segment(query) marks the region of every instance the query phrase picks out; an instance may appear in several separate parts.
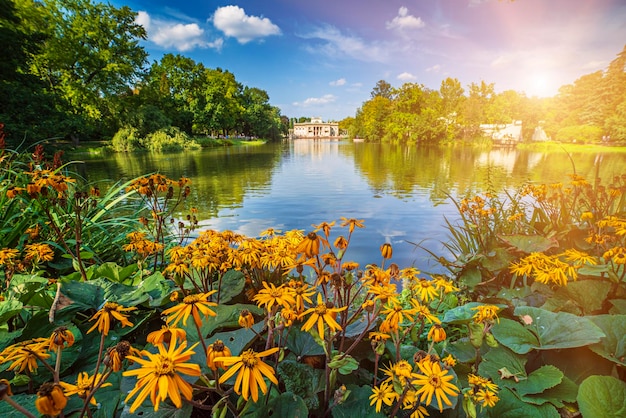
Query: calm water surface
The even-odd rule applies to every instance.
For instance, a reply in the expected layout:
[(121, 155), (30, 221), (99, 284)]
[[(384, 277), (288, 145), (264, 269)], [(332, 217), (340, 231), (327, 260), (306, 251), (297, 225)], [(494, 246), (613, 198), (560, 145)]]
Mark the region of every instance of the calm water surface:
[[(250, 236), (258, 236), (260, 232), (270, 227), (281, 230), (300, 229), (309, 232), (312, 224), (337, 220), (338, 227), (340, 217), (364, 219), (365, 229), (357, 229), (345, 258), (359, 262), (363, 266), (369, 263), (380, 263), (379, 246), (385, 242), (393, 243), (393, 260), (401, 267), (415, 265), (423, 271), (437, 272), (442, 270), (425, 251), (416, 248), (411, 242), (419, 243), (439, 254), (445, 254), (440, 243), (447, 239), (443, 218), (456, 219), (456, 211), (447, 196), (464, 196), (490, 190), (500, 191), (513, 188), (527, 181), (538, 183), (567, 182), (567, 174), (572, 173), (572, 163), (565, 153), (540, 153), (508, 149), (483, 151), (467, 148), (419, 148), (408, 146), (316, 140), (296, 140), (259, 146), (240, 146), (164, 155), (154, 154), (114, 154), (101, 158), (87, 159), (80, 170), (91, 182), (126, 180), (157, 171), (176, 179), (183, 175), (192, 179), (192, 194), (187, 205), (199, 208), (201, 229), (231, 230)], [(577, 173), (592, 179), (596, 177), (596, 168), (605, 180), (623, 172), (624, 154), (574, 154), (573, 158)], [(348, 232), (336, 227), (334, 237)]]

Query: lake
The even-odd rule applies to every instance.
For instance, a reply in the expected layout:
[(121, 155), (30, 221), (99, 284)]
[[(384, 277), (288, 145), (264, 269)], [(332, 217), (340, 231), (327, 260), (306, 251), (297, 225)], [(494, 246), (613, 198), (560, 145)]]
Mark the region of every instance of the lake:
[(270, 227), (281, 230), (300, 229), (309, 232), (314, 224), (336, 220), (333, 238), (347, 230), (337, 228), (341, 217), (363, 219), (366, 228), (356, 230), (344, 260), (356, 261), (363, 265), (381, 262), (379, 246), (388, 241), (393, 245), (393, 261), (401, 267), (415, 266), (426, 272), (442, 272), (441, 268), (428, 254), (411, 243), (420, 243), (435, 253), (445, 255), (440, 241), (447, 240), (444, 217), (452, 220), (458, 217), (448, 196), (462, 197), (490, 190), (497, 192), (514, 189), (525, 182), (543, 183), (566, 182), (574, 164), (577, 173), (592, 181), (599, 174), (607, 184), (614, 176), (624, 173), (624, 154), (598, 153), (531, 152), (509, 148), (486, 150), (458, 147), (443, 148), (304, 139), (254, 146), (234, 146), (171, 154), (111, 154), (101, 157), (83, 159), (77, 170), (91, 182), (106, 182), (129, 179), (157, 171), (175, 180), (184, 175), (192, 180), (192, 192), (187, 205), (198, 208), (201, 229), (231, 230), (250, 236), (258, 236), (260, 232)]

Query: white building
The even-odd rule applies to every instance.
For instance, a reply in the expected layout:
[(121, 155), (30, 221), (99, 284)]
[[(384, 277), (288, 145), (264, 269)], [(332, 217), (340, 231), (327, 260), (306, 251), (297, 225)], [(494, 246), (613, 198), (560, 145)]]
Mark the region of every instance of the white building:
[(335, 138), (339, 137), (339, 128), (337, 122), (323, 122), (321, 118), (317, 117), (313, 117), (310, 122), (295, 123), (291, 134), (291, 138), (308, 138), (312, 139), (317, 138)]

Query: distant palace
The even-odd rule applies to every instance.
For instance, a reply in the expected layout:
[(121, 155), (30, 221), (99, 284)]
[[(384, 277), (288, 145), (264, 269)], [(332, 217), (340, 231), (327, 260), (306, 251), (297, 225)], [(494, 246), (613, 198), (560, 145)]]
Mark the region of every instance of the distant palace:
[(293, 138), (308, 138), (312, 139), (317, 138), (335, 138), (339, 137), (339, 124), (336, 122), (323, 122), (321, 118), (313, 117), (310, 122), (294, 123), (290, 136)]

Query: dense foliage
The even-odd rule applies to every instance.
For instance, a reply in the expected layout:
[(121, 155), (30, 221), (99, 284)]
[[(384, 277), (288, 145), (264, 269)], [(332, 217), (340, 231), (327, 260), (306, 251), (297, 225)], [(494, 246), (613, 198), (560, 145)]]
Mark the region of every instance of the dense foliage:
[[(229, 231), (197, 230), (197, 212), (184, 206), (193, 186), (188, 178), (173, 180), (157, 173), (141, 177), (104, 194), (69, 173), (58, 154), (50, 160), (39, 145), (31, 154), (2, 149), (0, 232), (0, 413), (7, 416), (16, 409), (27, 416), (106, 417), (141, 415), (189, 417), (197, 415), (267, 417), (426, 416), (469, 417), (534, 416), (555, 417), (580, 412), (582, 417), (620, 417), (626, 407), (625, 359), (626, 301), (626, 176), (616, 177), (608, 186), (573, 175), (566, 184), (526, 185), (514, 193), (489, 193), (457, 200), (458, 219), (449, 220), (448, 257), (434, 255), (450, 274), (431, 276), (393, 263), (393, 247), (387, 243), (380, 245), (380, 259), (362, 267), (346, 257), (364, 222), (353, 218), (315, 224), (310, 232), (265, 230), (256, 238)], [(173, 214), (189, 212), (178, 221)]]
[(480, 124), (505, 124), (521, 120), (523, 128), (522, 139), (530, 142), (537, 127), (542, 127), (549, 137), (564, 142), (588, 143), (604, 141), (613, 143), (626, 141), (626, 46), (605, 70), (583, 76), (570, 85), (562, 86), (556, 97), (541, 99), (510, 90), (497, 93), (494, 83), (471, 83), (466, 91), (456, 78), (445, 78), (437, 91), (416, 83), (406, 83), (398, 88), (394, 88), (384, 80), (380, 80), (371, 92), (371, 99), (365, 102), (357, 111), (355, 117), (342, 121), (341, 129), (346, 129), (352, 137), (358, 137), (373, 141), (423, 143), (433, 144), (475, 139), (481, 136)]
[(117, 8), (109, 4), (85, 0), (0, 0), (0, 40), (5, 47), (0, 65), (0, 121), (5, 122), (8, 140), (15, 143), (25, 138), (28, 143), (51, 137), (71, 139), (75, 142), (86, 139), (110, 139), (118, 129), (136, 129), (142, 139), (159, 129), (175, 127), (188, 134), (221, 135), (237, 135), (275, 139), (286, 133), (287, 119), (281, 116), (278, 108), (270, 105), (267, 93), (261, 89), (242, 86), (229, 71), (207, 68), (186, 57), (168, 55), (148, 66), (147, 55), (140, 42), (147, 37), (144, 28), (136, 22), (136, 13), (126, 6)]

